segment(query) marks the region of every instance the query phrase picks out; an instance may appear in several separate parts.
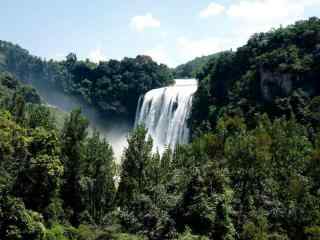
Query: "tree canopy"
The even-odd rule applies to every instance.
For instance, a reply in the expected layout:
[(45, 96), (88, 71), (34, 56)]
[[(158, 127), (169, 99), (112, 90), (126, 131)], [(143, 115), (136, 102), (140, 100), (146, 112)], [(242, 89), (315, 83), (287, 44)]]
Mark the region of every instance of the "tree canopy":
[[(121, 61), (115, 60), (111, 60), (97, 64), (86, 60), (78, 60), (74, 53), (67, 54), (65, 61), (57, 61), (51, 60), (47, 61), (31, 55), (28, 51), (16, 45), (4, 41), (0, 41), (0, 71), (7, 71), (14, 75), (25, 83), (31, 84), (37, 86), (44, 86), (48, 89), (53, 88), (57, 88), (61, 91), (77, 96), (98, 109), (102, 113), (109, 115), (116, 114), (128, 117), (132, 120), (134, 116), (138, 99), (143, 94), (152, 89), (164, 86), (172, 83), (173, 77), (170, 69), (165, 65), (156, 63), (148, 56), (139, 55), (135, 58), (125, 58)], [(30, 98), (32, 97), (29, 92)]]

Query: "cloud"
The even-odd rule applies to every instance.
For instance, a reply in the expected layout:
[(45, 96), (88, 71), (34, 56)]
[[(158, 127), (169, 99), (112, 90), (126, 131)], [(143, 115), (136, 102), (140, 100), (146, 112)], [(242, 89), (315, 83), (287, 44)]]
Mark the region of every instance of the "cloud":
[(265, 24), (270, 23), (278, 23), (287, 24), (298, 18), (302, 18), (304, 14), (304, 10), (303, 5), (297, 2), (290, 0), (244, 0), (236, 3), (230, 6), (227, 11), (228, 16), (236, 18), (240, 18), (240, 20), (249, 22), (252, 21)]
[[(216, 32), (212, 32), (212, 35), (208, 35), (201, 37), (187, 37), (183, 35), (175, 40), (176, 44), (170, 47), (164, 48), (163, 44), (145, 52), (145, 54), (149, 55), (159, 62), (165, 63), (172, 66), (183, 63), (196, 57), (212, 54), (218, 52), (232, 49), (236, 50), (236, 48), (244, 45), (251, 35), (255, 33), (268, 31), (273, 28), (277, 28), (281, 25), (285, 26), (289, 24), (293, 24), (296, 20), (306, 19), (308, 15), (308, 9), (313, 8), (320, 7), (320, 0), (233, 0), (227, 5), (221, 5), (212, 2), (205, 10), (204, 8), (199, 17), (206, 18), (223, 14), (219, 20), (219, 24), (225, 24), (221, 21), (227, 21), (226, 26), (229, 26), (226, 31)], [(174, 49), (170, 51), (164, 51), (169, 49)]]
[(267, 31), (272, 28), (276, 28), (282, 25), (287, 26), (285, 25), (291, 24), (298, 20), (304, 19), (306, 14), (306, 8), (311, 7), (320, 6), (320, 0), (241, 0), (235, 2), (229, 6), (226, 12), (231, 19), (235, 21), (235, 26), (244, 33), (242, 34)]
[(253, 34), (259, 32), (265, 32), (270, 30), (273, 28), (278, 28), (280, 25), (285, 26), (292, 24), (296, 21), (306, 18), (306, 11), (308, 7), (320, 6), (320, 0), (236, 0), (226, 8), (226, 14), (233, 23), (230, 36), (225, 36), (232, 39), (241, 45), (245, 43), (245, 39), (247, 39)]
[(200, 13), (200, 17), (202, 18), (206, 18), (210, 16), (215, 16), (220, 14), (224, 12), (225, 11), (225, 7), (223, 5), (212, 2), (213, 3), (211, 3), (206, 7), (208, 8), (203, 9)]
[(89, 54), (89, 59), (94, 62), (97, 63), (101, 62), (99, 61), (103, 61), (107, 60), (107, 58), (103, 52), (104, 51), (100, 48), (95, 48), (97, 49), (93, 49)]
[(196, 57), (198, 57), (211, 54), (222, 51), (227, 49), (231, 49), (234, 45), (235, 43), (231, 40), (233, 39), (216, 38), (194, 39), (189, 39), (185, 37), (181, 37), (177, 39), (177, 49), (180, 56), (182, 58), (185, 60), (190, 60)]
[(168, 64), (166, 65), (171, 65), (172, 63), (170, 58), (166, 50), (163, 46), (160, 45), (146, 51), (142, 54), (149, 56), (154, 60), (159, 63)]
[(147, 28), (159, 28), (161, 24), (159, 20), (153, 17), (151, 13), (147, 13), (146, 15), (140, 16), (136, 16), (131, 19), (130, 26), (137, 31), (141, 32), (145, 30)]

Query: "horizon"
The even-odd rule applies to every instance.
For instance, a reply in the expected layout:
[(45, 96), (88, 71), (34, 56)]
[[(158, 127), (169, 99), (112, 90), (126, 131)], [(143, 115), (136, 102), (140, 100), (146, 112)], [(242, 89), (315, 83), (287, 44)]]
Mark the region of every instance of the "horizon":
[[(89, 59), (93, 62), (106, 61), (110, 59), (120, 60), (126, 57), (134, 57), (138, 55), (148, 55), (159, 63), (163, 63), (172, 68), (198, 57), (209, 55), (225, 50), (236, 49), (246, 43), (251, 35), (258, 32), (264, 32), (314, 16), (318, 17), (316, 7), (320, 7), (320, 0), (224, 0), (195, 2), (178, 0), (173, 2), (150, 3), (150, 1), (142, 0), (134, 2), (127, 0), (121, 2), (97, 0), (93, 3), (73, 0), (66, 2), (59, 0), (52, 2), (42, 2), (35, 0), (23, 2), (16, 0), (4, 0), (0, 22), (2, 32), (1, 39), (18, 45), (27, 50), (32, 54), (43, 59), (63, 60), (72, 51), (81, 60)], [(36, 9), (37, 14), (33, 14)]]

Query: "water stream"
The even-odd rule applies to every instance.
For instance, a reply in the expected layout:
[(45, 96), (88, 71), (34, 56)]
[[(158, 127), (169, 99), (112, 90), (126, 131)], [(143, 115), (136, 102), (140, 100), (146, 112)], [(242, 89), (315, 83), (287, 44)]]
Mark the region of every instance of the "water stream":
[(155, 151), (158, 150), (161, 154), (168, 145), (173, 149), (176, 144), (184, 144), (188, 142), (190, 133), (187, 122), (190, 114), (192, 103), (192, 98), (197, 89), (197, 81), (194, 79), (176, 79), (174, 85), (152, 90), (148, 92), (139, 99), (135, 122), (135, 126), (142, 123), (148, 130), (148, 134), (153, 138)]

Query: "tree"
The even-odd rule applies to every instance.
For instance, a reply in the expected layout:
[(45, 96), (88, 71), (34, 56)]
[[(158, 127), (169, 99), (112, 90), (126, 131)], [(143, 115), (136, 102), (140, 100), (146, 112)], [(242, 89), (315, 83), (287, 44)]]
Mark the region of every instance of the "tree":
[(14, 94), (14, 96), (12, 102), (11, 111), (13, 115), (16, 122), (20, 124), (23, 124), (25, 120), (25, 104), (26, 104), (24, 99), (23, 96), (22, 96), (18, 94)]
[(102, 223), (103, 218), (108, 212), (112, 210), (114, 206), (115, 188), (113, 177), (115, 173), (114, 165), (113, 152), (111, 147), (105, 140), (100, 138), (100, 134), (95, 130), (92, 136), (87, 141), (85, 145), (84, 162), (84, 173), (81, 181), (83, 188), (82, 188), (85, 207), (88, 211), (90, 215), (94, 220), (98, 224)]
[(23, 95), (24, 100), (28, 103), (40, 104), (41, 102), (40, 96), (38, 94), (36, 90), (32, 87), (28, 85), (24, 85), (26, 86), (22, 86), (18, 91), (18, 95), (19, 93), (22, 97)]
[(81, 114), (81, 110), (79, 109), (71, 112), (70, 117), (66, 119), (61, 135), (62, 151), (62, 157), (64, 165), (64, 177), (63, 175), (64, 182), (62, 186), (61, 198), (64, 200), (64, 205), (66, 210), (69, 211), (70, 219), (71, 223), (75, 225), (79, 225), (79, 215), (83, 209), (81, 202), (80, 182), (82, 171), (83, 157), (83, 147), (84, 141), (87, 135), (88, 122)]
[(77, 57), (75, 53), (70, 53), (66, 56), (66, 60), (65, 63), (67, 67), (69, 70), (69, 71), (73, 69), (73, 67), (77, 61)]
[(194, 173), (181, 199), (177, 204), (174, 210), (174, 216), (178, 230), (183, 231), (186, 227), (190, 227), (193, 233), (203, 235), (209, 236), (213, 239), (230, 240), (235, 239), (235, 230), (231, 218), (232, 209), (231, 208), (232, 192), (227, 186), (227, 179), (222, 171), (213, 165), (207, 165), (206, 168), (201, 170), (197, 168), (194, 169)]
[(27, 208), (42, 213), (57, 196), (60, 189), (61, 182), (61, 178), (63, 174), (63, 166), (59, 158), (58, 138), (54, 131), (48, 132), (42, 128), (38, 128), (33, 131), (30, 141), (29, 152), (31, 156), (20, 169), (14, 182), (13, 189), (15, 196), (22, 198)]
[(33, 128), (42, 127), (46, 129), (50, 130), (55, 128), (55, 124), (54, 117), (52, 116), (48, 107), (41, 105), (32, 104), (27, 107), (27, 123), (28, 127)]
[(118, 197), (119, 205), (123, 207), (130, 205), (130, 202), (134, 200), (136, 195), (142, 193), (146, 190), (148, 186), (148, 182), (147, 173), (148, 166), (152, 158), (152, 149), (153, 141), (149, 136), (147, 140), (147, 130), (142, 126), (138, 126), (131, 134), (128, 138), (128, 146), (125, 150), (122, 162), (121, 176), (121, 180), (119, 184), (118, 193)]
[(250, 214), (249, 220), (245, 224), (243, 228), (244, 228), (242, 236), (244, 239), (253, 240), (266, 240), (270, 239), (279, 240), (289, 240), (288, 236), (284, 233), (280, 232), (274, 232), (270, 229), (270, 225), (266, 216), (265, 217), (266, 214), (262, 211), (252, 211)]
[(44, 240), (45, 232), (45, 228), (38, 213), (27, 210), (24, 205), (19, 199), (8, 196), (7, 193), (1, 192), (0, 195), (0, 239), (5, 239), (12, 240), (16, 239), (27, 240)]

